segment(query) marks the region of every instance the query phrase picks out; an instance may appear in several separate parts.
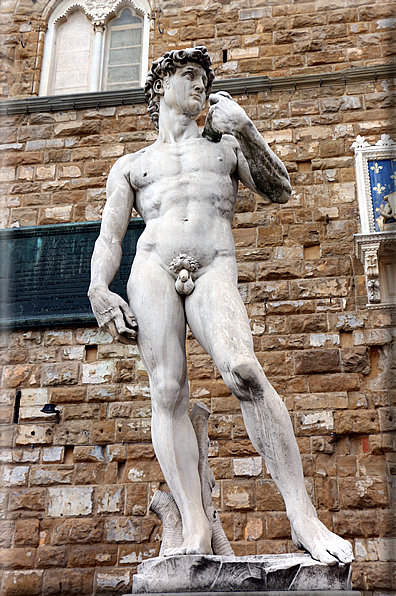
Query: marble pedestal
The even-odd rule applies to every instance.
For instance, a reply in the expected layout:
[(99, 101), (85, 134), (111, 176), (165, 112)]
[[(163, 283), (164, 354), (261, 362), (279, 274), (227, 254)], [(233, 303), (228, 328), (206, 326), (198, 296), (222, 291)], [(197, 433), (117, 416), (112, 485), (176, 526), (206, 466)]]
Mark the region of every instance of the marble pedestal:
[[(351, 569), (349, 565), (328, 566), (312, 559), (309, 554), (286, 554), (284, 555), (263, 555), (242, 557), (209, 555), (189, 555), (150, 559), (140, 564), (133, 580), (133, 594), (156, 594), (187, 593), (203, 593), (208, 592), (250, 594), (257, 592), (279, 593), (290, 592), (307, 594), (314, 590), (317, 595), (321, 592), (338, 593), (343, 596), (352, 589), (351, 582)], [(357, 595), (359, 592), (349, 592)]]

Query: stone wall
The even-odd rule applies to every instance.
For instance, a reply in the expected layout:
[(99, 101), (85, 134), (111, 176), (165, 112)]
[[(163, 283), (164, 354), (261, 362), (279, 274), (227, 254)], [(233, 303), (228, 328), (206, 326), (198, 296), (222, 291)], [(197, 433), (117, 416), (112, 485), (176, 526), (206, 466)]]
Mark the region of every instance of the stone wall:
[[(391, 118), (393, 80), (236, 96), (276, 154), (287, 164), (294, 189), (288, 205), (270, 205), (241, 187), (234, 223), (241, 293), (249, 313), (258, 359), (290, 411), (302, 457), (308, 489), (323, 522), (355, 544), (354, 586), (372, 595), (391, 594), (395, 587), (395, 494), (391, 476), (395, 469), (395, 397), (394, 310), (367, 310), (363, 268), (353, 253), (353, 234), (360, 231), (352, 143), (359, 133), (373, 143), (384, 133), (395, 135)], [(55, 595), (65, 595), (122, 594), (129, 589), (138, 561), (158, 554), (161, 529), (156, 517), (147, 511), (150, 497), (164, 482), (150, 442), (150, 404), (147, 377), (136, 349), (113, 343), (108, 335), (93, 328), (52, 328), (4, 333), (1, 338), (1, 451), (0, 590), (7, 595)], [(163, 35), (157, 30), (158, 14), (152, 30), (151, 57), (171, 47), (204, 42), (215, 57), (216, 72), (224, 77), (265, 74), (274, 77), (386, 63), (392, 50), (390, 4), (347, 1), (293, 3), (241, 2), (208, 4), (202, 7), (186, 2), (161, 2)], [(41, 113), (2, 118), (0, 135), (1, 165), (1, 228), (101, 219), (105, 199), (104, 188), (110, 167), (118, 157), (151, 143), (157, 137), (143, 105), (59, 113)], [(237, 400), (230, 395), (213, 364), (194, 339), (188, 338), (191, 399), (205, 402), (210, 409), (210, 462), (218, 482), (215, 501), (236, 554), (294, 551), (284, 505), (265, 468), (247, 438)], [(34, 70), (38, 25), (44, 2), (5, 2), (1, 17), (5, 26), (3, 96), (29, 95), (40, 71)], [(61, 411), (60, 422), (39, 412), (43, 404), (53, 401)], [(17, 394), (21, 398), (18, 423), (13, 423)], [(26, 48), (19, 44), (22, 27)]]

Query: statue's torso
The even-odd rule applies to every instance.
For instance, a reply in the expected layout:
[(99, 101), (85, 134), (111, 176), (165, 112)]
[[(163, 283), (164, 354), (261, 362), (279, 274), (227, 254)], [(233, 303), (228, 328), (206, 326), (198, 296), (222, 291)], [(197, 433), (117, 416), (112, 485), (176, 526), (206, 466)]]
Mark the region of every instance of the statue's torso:
[(201, 267), (208, 265), (218, 255), (234, 255), (234, 247), (231, 224), (235, 208), (238, 181), (236, 176), (237, 160), (234, 139), (213, 143), (200, 137), (172, 144), (157, 143), (139, 153), (131, 165), (129, 176), (130, 183), (135, 192), (135, 207), (146, 223), (146, 228), (139, 242), (138, 252), (154, 252), (167, 266), (177, 254), (186, 253), (198, 261)]

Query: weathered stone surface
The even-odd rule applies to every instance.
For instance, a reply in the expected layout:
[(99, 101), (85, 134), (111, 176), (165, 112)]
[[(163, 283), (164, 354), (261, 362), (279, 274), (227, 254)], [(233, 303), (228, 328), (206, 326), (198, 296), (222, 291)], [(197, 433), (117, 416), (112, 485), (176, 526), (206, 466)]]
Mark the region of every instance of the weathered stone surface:
[(15, 523), (15, 532), (14, 541), (15, 545), (20, 546), (30, 546), (34, 547), (38, 546), (39, 538), (39, 520), (32, 520), (17, 520)]
[(332, 567), (321, 564), (314, 560), (308, 555), (291, 554), (287, 555), (266, 555), (251, 557), (238, 557), (198, 556), (186, 555), (179, 557), (150, 559), (141, 563), (133, 580), (133, 593), (154, 593), (211, 591), (216, 592), (284, 590), (347, 590), (351, 588), (350, 571), (349, 566), (340, 565)]
[(374, 433), (379, 431), (379, 424), (376, 410), (367, 410), (365, 411), (339, 411), (334, 413), (336, 432), (340, 434), (359, 433)]
[(62, 593), (72, 596), (81, 596), (81, 594), (92, 594), (93, 586), (94, 571), (91, 569), (48, 569), (44, 571), (43, 592), (46, 594), (59, 594), (59, 584), (62, 583)]
[(332, 373), (340, 371), (340, 358), (339, 351), (335, 349), (321, 350), (323, 349), (317, 349), (313, 350), (307, 350), (294, 353), (295, 371), (296, 374), (312, 374), (321, 372), (324, 373)]
[(70, 519), (58, 522), (54, 527), (53, 536), (53, 545), (62, 545), (72, 543), (90, 544), (93, 543), (103, 542), (104, 532), (104, 525), (103, 520), (92, 518), (88, 519)]
[(344, 508), (349, 508), (354, 509), (381, 506), (383, 507), (388, 505), (388, 496), (387, 483), (385, 479), (381, 477), (373, 477), (351, 478), (341, 478), (339, 482), (341, 502)]
[(4, 573), (3, 587), (5, 596), (20, 596), (24, 595), (35, 596), (41, 596), (43, 580), (43, 571), (39, 570), (29, 571), (20, 570), (18, 571)]
[(40, 511), (45, 509), (45, 499), (46, 495), (44, 489), (38, 489), (26, 488), (28, 489), (14, 490), (10, 491), (9, 506), (10, 511)]
[(77, 487), (50, 488), (48, 492), (48, 515), (51, 517), (89, 515), (92, 511), (92, 502), (93, 488), (89, 487)]

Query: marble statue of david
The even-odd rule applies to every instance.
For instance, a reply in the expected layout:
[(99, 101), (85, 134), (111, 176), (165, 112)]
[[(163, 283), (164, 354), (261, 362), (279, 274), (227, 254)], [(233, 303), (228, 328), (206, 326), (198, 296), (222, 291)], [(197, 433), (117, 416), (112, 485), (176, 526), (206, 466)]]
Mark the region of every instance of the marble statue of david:
[[(166, 480), (181, 513), (184, 544), (166, 554), (211, 554), (211, 526), (203, 510), (199, 477), (197, 441), (188, 414), (189, 394), (185, 344), (187, 323), (196, 339), (212, 358), (230, 391), (240, 400), (243, 416), (251, 442), (262, 457), (285, 502), (294, 543), (324, 563), (350, 562), (353, 558), (351, 545), (327, 529), (319, 520), (305, 488), (300, 456), (287, 409), (267, 379), (254, 353), (248, 317), (237, 287), (237, 267), (231, 226), (235, 208), (239, 180), (249, 189), (275, 203), (287, 203), (291, 189), (286, 168), (265, 142), (243, 109), (224, 91), (210, 95), (206, 135), (201, 135), (195, 120), (204, 107), (214, 76), (206, 47), (168, 52), (152, 64), (145, 88), (151, 118), (158, 129), (158, 138), (152, 145), (133, 154), (121, 157), (112, 167), (107, 184), (107, 199), (100, 232), (92, 258), (92, 273), (89, 297), (99, 325), (108, 329), (116, 340), (137, 342), (141, 357), (149, 375), (152, 404), (152, 438), (155, 452)], [(122, 241), (134, 206), (147, 225), (139, 240), (127, 288), (130, 306), (108, 289), (120, 266)]]

